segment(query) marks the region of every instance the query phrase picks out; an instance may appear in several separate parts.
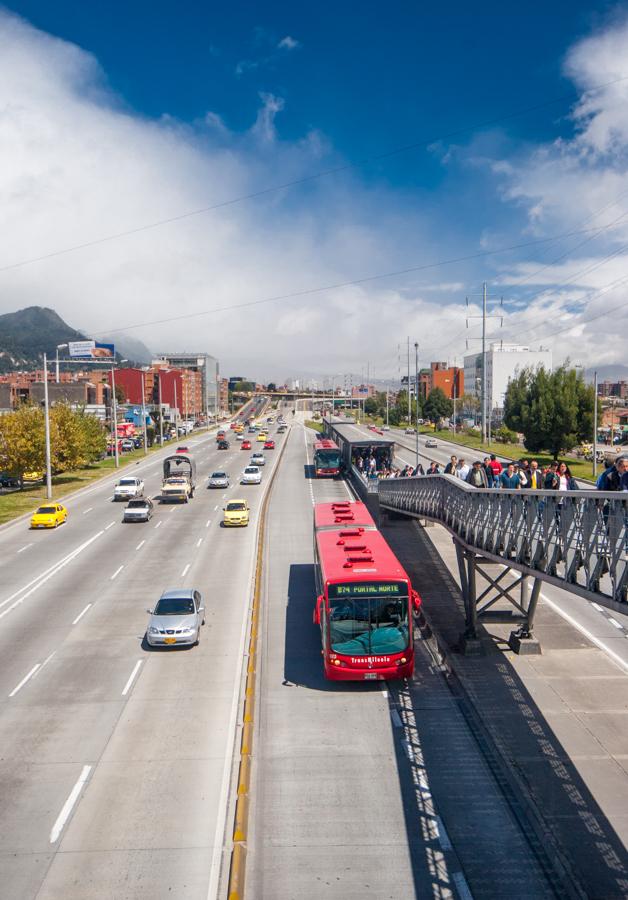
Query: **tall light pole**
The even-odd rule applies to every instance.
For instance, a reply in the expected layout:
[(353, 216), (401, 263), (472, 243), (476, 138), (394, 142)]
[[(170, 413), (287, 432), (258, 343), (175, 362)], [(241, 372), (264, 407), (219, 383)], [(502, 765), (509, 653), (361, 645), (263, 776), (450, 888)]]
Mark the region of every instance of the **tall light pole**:
[(45, 425), (45, 465), (46, 487), (46, 499), (52, 500), (51, 468), (51, 455), (50, 432), (49, 409), (48, 377), (47, 358), (46, 353), (44, 353), (43, 362), (44, 360), (44, 403)]
[(114, 447), (115, 468), (119, 468), (119, 454), (117, 428), (117, 403), (115, 379), (115, 368), (112, 364), (111, 371), (112, 397), (112, 435)]
[(415, 453), (415, 468), (418, 468), (419, 462), (419, 436), (418, 413), (419, 380), (418, 357), (418, 342), (414, 342), (415, 354), (415, 391), (416, 413)]
[(161, 370), (158, 370), (157, 374), (158, 382), (158, 392), (159, 414), (160, 436), (160, 447), (164, 446), (163, 445), (163, 414), (162, 395), (161, 374)]
[(408, 335), (407, 340), (407, 393), (408, 415), (408, 427), (411, 427), (411, 411), (410, 388), (410, 339)]
[(147, 430), (145, 397), (145, 374), (143, 369), (141, 373), (142, 383), (142, 409), (143, 429), (143, 433), (144, 453), (146, 456), (148, 451), (147, 444)]
[(56, 346), (56, 383), (59, 383), (60, 379), (59, 358), (59, 350), (64, 348), (68, 348), (68, 343), (62, 343)]
[(595, 480), (597, 477), (597, 446), (598, 416), (598, 375), (597, 370), (594, 373), (594, 405), (593, 428), (593, 476)]

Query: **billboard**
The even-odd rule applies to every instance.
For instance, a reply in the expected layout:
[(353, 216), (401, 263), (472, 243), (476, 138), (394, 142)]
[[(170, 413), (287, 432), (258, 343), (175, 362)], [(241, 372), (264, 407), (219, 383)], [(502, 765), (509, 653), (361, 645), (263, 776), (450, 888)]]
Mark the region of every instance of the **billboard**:
[(84, 340), (86, 341), (69, 342), (68, 346), (70, 358), (79, 359), (114, 359), (114, 344), (102, 344), (92, 340)]

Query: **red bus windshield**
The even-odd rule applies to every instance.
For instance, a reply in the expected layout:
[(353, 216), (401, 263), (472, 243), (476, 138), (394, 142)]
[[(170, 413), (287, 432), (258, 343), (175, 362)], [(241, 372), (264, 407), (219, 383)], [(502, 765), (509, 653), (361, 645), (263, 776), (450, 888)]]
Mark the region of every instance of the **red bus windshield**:
[(329, 607), (329, 639), (332, 652), (344, 655), (357, 656), (383, 655), (403, 652), (410, 646), (408, 585), (404, 582), (376, 582), (372, 583), (352, 583), (328, 585)]
[(316, 468), (331, 469), (338, 469), (340, 465), (340, 453), (338, 449), (316, 449), (314, 455), (314, 463)]

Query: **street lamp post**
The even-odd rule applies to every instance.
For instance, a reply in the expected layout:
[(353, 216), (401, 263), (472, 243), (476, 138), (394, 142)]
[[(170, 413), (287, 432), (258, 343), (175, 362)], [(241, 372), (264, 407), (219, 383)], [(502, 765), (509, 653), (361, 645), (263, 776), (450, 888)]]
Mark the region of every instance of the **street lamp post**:
[(111, 368), (112, 400), (112, 434), (114, 449), (115, 467), (119, 469), (119, 454), (117, 428), (117, 403), (115, 379), (115, 368), (113, 364)]
[(52, 500), (51, 468), (50, 420), (49, 419), (49, 403), (48, 380), (47, 355), (44, 352), (43, 363), (44, 361), (44, 403), (45, 425), (45, 464), (46, 486), (46, 499)]
[(594, 405), (593, 428), (593, 478), (597, 480), (597, 442), (598, 420), (598, 376), (597, 369), (594, 373)]
[(147, 424), (146, 420), (147, 412), (146, 414), (145, 395), (145, 374), (143, 370), (141, 374), (142, 378), (142, 409), (143, 429), (143, 433), (144, 453), (146, 456), (148, 451), (147, 444)]
[(56, 346), (56, 383), (59, 383), (60, 379), (59, 358), (59, 350), (64, 348), (68, 348), (68, 343), (62, 343)]
[(418, 422), (419, 414), (418, 415), (419, 407), (418, 403), (419, 395), (419, 381), (418, 358), (418, 342), (414, 342), (415, 354), (415, 391), (416, 413), (415, 453), (415, 468), (418, 468), (419, 464), (419, 426)]

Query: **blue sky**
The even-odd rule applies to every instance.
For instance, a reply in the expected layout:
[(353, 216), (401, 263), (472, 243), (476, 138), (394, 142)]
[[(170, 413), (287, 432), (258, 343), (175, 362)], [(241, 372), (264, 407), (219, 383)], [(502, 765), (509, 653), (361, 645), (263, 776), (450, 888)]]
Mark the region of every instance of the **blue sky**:
[[(51, 190), (38, 184), (27, 204), (22, 189), (26, 176), (41, 167), (16, 152), (4, 185), (13, 204), (6, 225), (36, 210), (37, 227), (5, 250), (5, 265), (102, 237), (338, 165), (353, 166), (346, 172), (263, 198), (142, 237), (20, 268), (6, 280), (0, 303), (8, 310), (47, 290), (48, 302), (77, 325), (95, 330), (153, 321), (152, 309), (169, 309), (182, 259), (194, 273), (175, 305), (187, 312), (343, 281), (575, 231), (584, 218), (603, 225), (623, 212), (614, 202), (625, 174), (624, 154), (608, 136), (623, 132), (623, 121), (612, 121), (618, 98), (612, 88), (591, 102), (590, 88), (624, 76), (628, 6), (572, 2), (515, 4), (455, 2), (444, 11), (408, 3), (232, 4), (113, 3), (28, 0), (6, 5), (5, 32), (13, 34), (10, 59), (3, 64), (42, 89), (17, 87), (18, 100), (32, 114), (21, 119), (15, 146), (40, 147), (41, 158), (50, 161), (49, 131), (59, 128), (58, 164), (50, 170), (68, 219), (59, 227), (59, 207), (44, 212)], [(396, 341), (410, 331), (437, 357), (461, 357), (465, 340), (441, 341), (442, 328), (454, 338), (464, 326), (464, 295), (475, 296), (484, 278), (512, 299), (514, 320), (508, 339), (529, 325), (519, 311), (575, 328), (557, 343), (593, 364), (598, 342), (593, 334), (586, 348), (579, 323), (591, 309), (585, 292), (607, 287), (623, 275), (623, 256), (605, 271), (603, 260), (624, 236), (609, 230), (577, 252), (577, 239), (442, 268), (351, 291), (338, 291), (281, 307), (272, 327), (267, 313), (218, 313), (228, 364), (271, 368), (256, 342), (262, 326), (277, 363), (271, 377), (340, 367), (357, 369), (366, 352), (384, 373), (394, 367)], [(83, 300), (95, 266), (117, 296), (129, 292), (119, 306)], [(355, 303), (370, 306), (385, 332), (386, 353), (360, 321), (345, 309)], [(190, 341), (189, 332), (148, 326), (133, 333), (156, 347), (166, 340)], [(106, 133), (119, 158), (115, 166), (89, 135)], [(576, 278), (564, 292), (570, 275), (599, 263), (600, 279)], [(54, 98), (36, 62), (49, 54)], [(420, 147), (379, 160), (368, 159), (415, 141)], [(307, 359), (303, 351), (325, 335), (325, 351)], [(215, 343), (214, 331), (199, 319), (196, 333)], [(0, 98), (0, 129), (14, 126)], [(336, 318), (338, 341), (333, 347), (326, 327)], [(119, 204), (102, 186), (119, 182)], [(159, 258), (162, 282), (156, 287), (154, 256)], [(611, 351), (616, 363), (626, 355), (619, 344)], [(543, 331), (526, 336), (526, 343), (543, 339)], [(346, 341), (360, 347), (347, 355)], [(531, 277), (545, 265), (543, 280)], [(212, 300), (201, 292), (209, 283)], [(147, 154), (143, 172), (138, 155)]]

